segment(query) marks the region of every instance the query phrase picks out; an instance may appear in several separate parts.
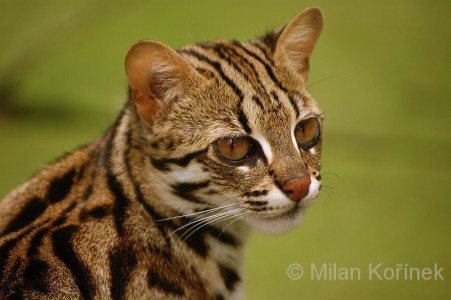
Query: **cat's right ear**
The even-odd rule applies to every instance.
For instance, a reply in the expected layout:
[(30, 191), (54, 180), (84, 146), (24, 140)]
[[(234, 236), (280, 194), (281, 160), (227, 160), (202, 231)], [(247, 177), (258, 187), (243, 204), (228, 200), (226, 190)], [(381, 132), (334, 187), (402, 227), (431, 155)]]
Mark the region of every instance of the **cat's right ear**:
[(196, 80), (201, 80), (200, 74), (182, 58), (179, 54), (169, 47), (159, 42), (147, 40), (143, 40), (133, 45), (127, 54), (125, 64), (126, 72), (131, 90), (131, 95), (135, 106), (141, 118), (147, 122), (153, 122), (157, 114), (164, 106), (180, 97)]
[(283, 28), (278, 33), (278, 37), (274, 55), (276, 60), (283, 61), (289, 65), (299, 74), (303, 77), (304, 81), (307, 81), (309, 70), (309, 60), (322, 29), (323, 23), (323, 16), (321, 10), (317, 7), (310, 7), (300, 12), (300, 13), (296, 16)]

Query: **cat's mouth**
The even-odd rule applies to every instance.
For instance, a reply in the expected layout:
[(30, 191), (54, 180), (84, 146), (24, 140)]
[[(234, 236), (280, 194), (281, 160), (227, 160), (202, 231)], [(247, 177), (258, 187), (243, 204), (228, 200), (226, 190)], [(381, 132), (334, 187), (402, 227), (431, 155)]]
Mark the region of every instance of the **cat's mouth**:
[(303, 207), (300, 203), (296, 203), (291, 207), (273, 207), (275, 208), (270, 207), (267, 211), (267, 213), (259, 214), (258, 216), (264, 219), (269, 219), (274, 220), (276, 219), (297, 218), (301, 212), (303, 208)]
[(285, 232), (292, 229), (297, 226), (300, 222), (302, 218), (303, 214), (305, 210), (305, 206), (298, 203), (296, 203), (289, 207), (276, 207), (259, 212), (251, 213), (245, 217), (246, 222), (253, 227), (266, 233), (273, 234), (277, 234)]
[(305, 206), (300, 203), (294, 203), (287, 206), (280, 206), (268, 207), (263, 211), (249, 213), (245, 218), (246, 222), (253, 227), (265, 233), (272, 234), (277, 234), (285, 232), (294, 228), (299, 224), (302, 219), (305, 210)]

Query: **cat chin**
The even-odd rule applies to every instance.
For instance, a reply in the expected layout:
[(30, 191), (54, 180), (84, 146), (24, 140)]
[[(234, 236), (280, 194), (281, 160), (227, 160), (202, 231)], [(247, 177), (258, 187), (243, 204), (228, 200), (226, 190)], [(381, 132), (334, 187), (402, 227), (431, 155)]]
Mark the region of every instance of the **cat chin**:
[(253, 216), (247, 216), (245, 220), (252, 227), (256, 229), (265, 234), (276, 235), (285, 233), (294, 229), (302, 222), (304, 214), (305, 208), (300, 208), (295, 212), (283, 213), (282, 215), (271, 217), (272, 218)]

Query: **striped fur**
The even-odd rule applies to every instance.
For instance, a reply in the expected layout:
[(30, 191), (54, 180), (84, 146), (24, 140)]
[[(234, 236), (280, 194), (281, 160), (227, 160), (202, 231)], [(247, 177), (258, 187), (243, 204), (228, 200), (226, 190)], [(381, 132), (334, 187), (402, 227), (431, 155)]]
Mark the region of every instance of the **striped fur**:
[[(130, 96), (117, 120), (104, 136), (45, 167), (40, 173), (8, 195), (0, 204), (0, 299), (238, 299), (242, 297), (242, 274), (243, 252), (249, 229), (253, 227), (271, 233), (283, 232), (297, 225), (307, 207), (317, 195), (321, 184), (320, 169), (321, 140), (308, 151), (300, 149), (293, 138), (293, 130), (301, 120), (314, 117), (322, 124), (322, 113), (305, 88), (308, 60), (321, 28), (321, 13), (316, 7), (302, 12), (281, 30), (247, 43), (223, 40), (186, 46), (174, 51), (160, 43), (149, 41), (140, 42), (130, 50), (126, 64), (130, 85)], [(218, 156), (213, 145), (219, 138), (245, 136), (254, 141), (253, 155), (239, 164), (226, 162)], [(294, 203), (283, 189), (284, 181), (308, 175), (312, 181), (306, 198)], [(150, 61), (143, 76), (135, 63)], [(302, 45), (295, 56), (292, 44), (294, 40)]]

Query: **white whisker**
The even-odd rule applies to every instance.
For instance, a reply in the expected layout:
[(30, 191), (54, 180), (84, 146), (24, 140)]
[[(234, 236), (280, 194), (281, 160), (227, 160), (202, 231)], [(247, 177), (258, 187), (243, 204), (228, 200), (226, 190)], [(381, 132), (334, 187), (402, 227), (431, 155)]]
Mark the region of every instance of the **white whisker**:
[(156, 220), (157, 222), (170, 220), (187, 217), (201, 214), (205, 214), (209, 212), (226, 208), (232, 206), (240, 204), (241, 203), (232, 203), (234, 204), (224, 205), (226, 206), (217, 207), (201, 211), (193, 213), (185, 214), (167, 218)]
[[(229, 213), (229, 211), (223, 211), (216, 214), (202, 218), (199, 219), (199, 216), (186, 224), (180, 227), (173, 231), (164, 238), (166, 239), (175, 233), (186, 227), (191, 226), (197, 227), (198, 223), (202, 223), (207, 221), (218, 216), (220, 216), (224, 214)], [(204, 213), (204, 215), (210, 213), (209, 211), (208, 213)], [(187, 233), (185, 232), (182, 236)], [(190, 231), (191, 229), (187, 230)]]
[(228, 225), (223, 228), (217, 238), (219, 238), (225, 230), (235, 222), (239, 220), (240, 219), (241, 219), (250, 213), (249, 211), (245, 211), (240, 213), (235, 216), (236, 218), (229, 223)]
[(241, 213), (244, 209), (236, 209), (236, 210), (224, 212), (224, 213), (219, 214), (209, 217), (210, 219), (206, 220), (206, 219), (201, 220), (203, 221), (191, 228), (180, 236), (180, 238), (181, 238), (189, 232), (192, 231), (183, 239), (186, 240), (193, 234), (197, 231), (206, 226), (215, 223), (219, 221), (228, 219), (228, 218), (236, 216), (237, 213)]

